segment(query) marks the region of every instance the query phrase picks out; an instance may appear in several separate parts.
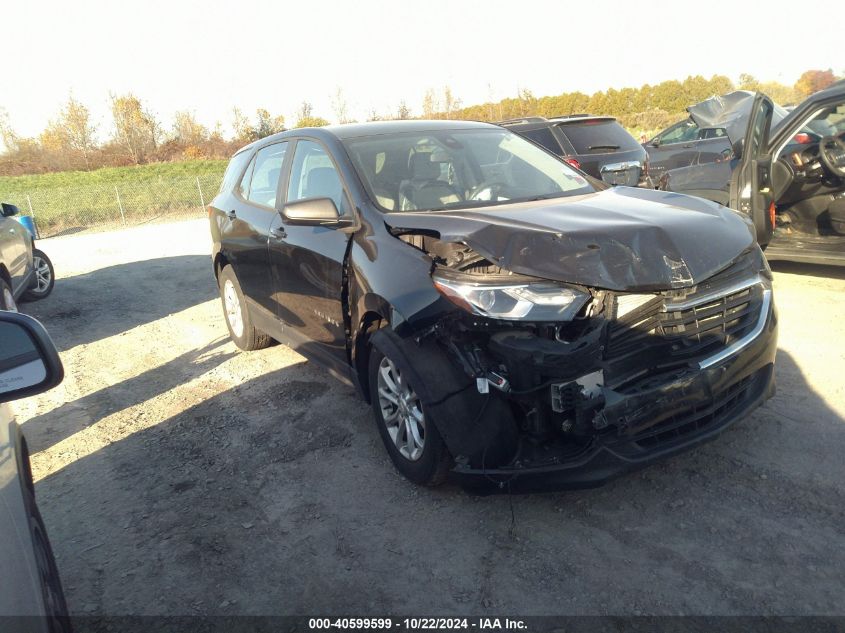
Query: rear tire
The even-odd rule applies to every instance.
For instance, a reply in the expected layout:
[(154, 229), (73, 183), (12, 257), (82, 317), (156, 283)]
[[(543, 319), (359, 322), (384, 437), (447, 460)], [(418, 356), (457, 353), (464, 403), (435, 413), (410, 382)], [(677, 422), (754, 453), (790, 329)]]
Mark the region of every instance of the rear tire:
[(377, 348), (372, 348), (370, 353), (369, 372), (370, 397), (379, 433), (394, 465), (401, 474), (415, 484), (434, 487), (445, 481), (452, 463), (452, 458), (430, 415), (425, 412), (423, 404), (415, 394), (413, 386), (403, 379), (404, 375), (394, 359), (389, 358)]
[(4, 279), (0, 278), (0, 309), (14, 312), (18, 311), (16, 303), (10, 286)]
[(253, 351), (268, 347), (273, 342), (270, 337), (253, 326), (244, 296), (237, 278), (231, 265), (227, 265), (221, 271), (218, 277), (218, 283), (224, 315), (230, 336), (237, 347), (245, 351)]
[(33, 249), (33, 264), (36, 276), (35, 286), (26, 291), (23, 295), (23, 299), (29, 301), (35, 301), (46, 298), (53, 290), (55, 282), (55, 278), (54, 269), (51, 260), (40, 249)]

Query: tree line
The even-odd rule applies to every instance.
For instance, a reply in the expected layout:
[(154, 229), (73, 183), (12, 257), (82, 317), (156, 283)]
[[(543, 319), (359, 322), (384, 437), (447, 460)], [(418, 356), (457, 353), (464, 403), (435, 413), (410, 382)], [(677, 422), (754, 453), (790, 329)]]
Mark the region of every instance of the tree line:
[[(71, 96), (54, 118), (36, 138), (25, 138), (16, 134), (6, 112), (0, 108), (0, 136), (6, 149), (0, 157), (0, 176), (70, 170), (89, 170), (107, 166), (136, 165), (155, 162), (227, 157), (244, 144), (286, 129), (285, 118), (260, 107), (251, 117), (235, 107), (232, 112), (232, 136), (224, 138), (220, 122), (210, 129), (199, 122), (191, 111), (178, 111), (166, 129), (137, 96), (131, 93), (110, 96), (111, 131), (106, 141), (100, 141), (98, 127), (92, 120), (88, 108)], [(741, 74), (736, 85), (726, 76), (714, 75), (709, 80), (699, 75), (635, 88), (610, 89), (589, 95), (578, 91), (536, 98), (529, 90), (522, 90), (514, 97), (464, 107), (449, 86), (427, 90), (423, 99), (420, 118), (498, 121), (535, 115), (547, 117), (580, 113), (616, 116), (635, 136), (650, 135), (683, 118), (687, 106), (712, 96), (740, 89), (764, 92), (776, 102), (785, 105), (797, 102), (838, 80), (831, 70), (807, 70), (791, 87), (777, 82), (761, 82), (747, 74)], [(316, 115), (311, 104), (305, 100), (297, 111), (292, 127), (321, 126), (329, 124), (328, 120)], [(338, 88), (330, 100), (335, 122), (353, 122), (342, 90)], [(371, 110), (366, 120), (410, 119), (415, 116), (403, 100), (394, 112), (386, 113)]]
[(721, 95), (736, 89), (763, 92), (781, 105), (796, 104), (811, 94), (827, 87), (838, 79), (831, 70), (807, 70), (791, 87), (777, 82), (762, 82), (748, 74), (741, 74), (737, 85), (724, 75), (715, 75), (708, 79), (698, 75), (688, 77), (682, 81), (672, 80), (653, 85), (646, 84), (638, 88), (607, 89), (590, 95), (580, 92), (571, 92), (553, 96), (535, 97), (529, 90), (522, 90), (516, 97), (464, 107), (454, 99), (450, 90), (446, 87), (439, 93), (429, 90), (423, 102), (425, 118), (437, 118), (499, 121), (530, 116), (552, 117), (583, 113), (614, 116), (635, 136), (649, 136), (686, 117), (686, 107), (704, 100), (714, 95)]
[[(8, 176), (59, 171), (96, 169), (102, 167), (137, 165), (150, 163), (215, 158), (227, 158), (242, 145), (286, 129), (284, 116), (271, 114), (267, 109), (258, 108), (252, 117), (233, 107), (231, 122), (234, 133), (225, 139), (219, 122), (211, 130), (199, 122), (190, 110), (176, 112), (169, 128), (165, 128), (137, 95), (110, 95), (111, 131), (105, 142), (99, 140), (98, 127), (93, 121), (88, 108), (71, 95), (55, 117), (37, 137), (27, 138), (16, 133), (5, 110), (0, 109), (0, 136), (6, 149), (0, 157), (0, 176)], [(313, 114), (311, 104), (305, 101), (298, 110), (294, 127), (319, 126), (329, 125), (329, 121)]]

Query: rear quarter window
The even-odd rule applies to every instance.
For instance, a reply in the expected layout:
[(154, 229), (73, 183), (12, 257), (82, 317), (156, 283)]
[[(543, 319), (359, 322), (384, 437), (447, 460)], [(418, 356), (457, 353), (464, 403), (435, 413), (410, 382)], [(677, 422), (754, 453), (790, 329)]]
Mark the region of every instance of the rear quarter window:
[(593, 120), (575, 124), (573, 123), (559, 125), (559, 130), (569, 139), (577, 154), (610, 153), (617, 151), (626, 151), (641, 148), (636, 140), (615, 120)]
[(547, 127), (537, 129), (518, 132), (519, 134), (557, 155), (561, 155), (562, 151), (561, 145), (551, 129)]
[(252, 155), (251, 151), (243, 151), (232, 157), (226, 169), (220, 189), (220, 193), (227, 193), (231, 192), (239, 181), (242, 174)]

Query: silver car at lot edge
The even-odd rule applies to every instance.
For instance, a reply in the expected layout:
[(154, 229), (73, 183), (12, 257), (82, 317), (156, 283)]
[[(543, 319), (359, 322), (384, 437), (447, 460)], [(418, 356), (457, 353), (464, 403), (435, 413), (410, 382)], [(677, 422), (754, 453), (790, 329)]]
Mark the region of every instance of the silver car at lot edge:
[(45, 391), (62, 382), (63, 368), (54, 344), (41, 324), (31, 317), (7, 311), (0, 311), (0, 545), (0, 629), (18, 632), (66, 632), (71, 630), (61, 584), (46, 530), (35, 500), (35, 493), (26, 442), (6, 402)]

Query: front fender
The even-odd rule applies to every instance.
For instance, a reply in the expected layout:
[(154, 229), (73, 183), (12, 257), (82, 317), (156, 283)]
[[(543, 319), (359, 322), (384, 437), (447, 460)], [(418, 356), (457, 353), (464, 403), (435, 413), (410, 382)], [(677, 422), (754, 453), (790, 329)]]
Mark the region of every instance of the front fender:
[(388, 321), (388, 326), (401, 337), (408, 337), (434, 324), (446, 314), (458, 309), (435, 289), (430, 275), (433, 265), (431, 258), (420, 250), (398, 239), (383, 229), (377, 233), (362, 230), (363, 236), (356, 236), (350, 252), (349, 281), (349, 295), (350, 315), (353, 327), (357, 328), (367, 313), (375, 312)]

